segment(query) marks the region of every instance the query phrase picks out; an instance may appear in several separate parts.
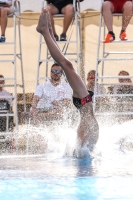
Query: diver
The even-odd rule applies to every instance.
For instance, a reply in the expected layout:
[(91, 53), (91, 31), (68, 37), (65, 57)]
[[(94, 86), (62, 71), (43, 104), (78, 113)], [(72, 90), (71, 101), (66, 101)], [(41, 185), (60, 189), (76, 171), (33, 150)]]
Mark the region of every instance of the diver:
[(88, 93), (87, 89), (80, 77), (76, 72), (72, 64), (62, 53), (57, 45), (57, 44), (54, 37), (52, 28), (49, 14), (47, 9), (43, 9), (39, 19), (38, 25), (36, 29), (38, 32), (42, 34), (45, 40), (48, 47), (50, 53), (54, 60), (61, 66), (65, 73), (68, 81), (73, 90), (73, 104), (79, 109), (80, 115), (80, 123), (78, 127), (77, 134), (77, 142), (78, 146), (77, 151), (77, 157), (84, 157), (86, 153), (84, 151), (85, 148), (88, 147), (88, 151), (94, 147), (98, 140), (99, 134), (99, 127), (94, 115), (93, 110), (92, 103), (92, 99)]

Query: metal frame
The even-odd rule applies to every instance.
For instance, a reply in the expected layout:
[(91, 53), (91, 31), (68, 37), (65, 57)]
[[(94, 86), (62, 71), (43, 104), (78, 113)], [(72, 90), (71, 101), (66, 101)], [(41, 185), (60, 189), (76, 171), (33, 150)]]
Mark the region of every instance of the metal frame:
[[(104, 84), (103, 81), (104, 79), (108, 79), (112, 78), (114, 79), (123, 78), (133, 78), (133, 76), (104, 76), (104, 72), (105, 64), (106, 61), (120, 61), (125, 60), (130, 61), (128, 60), (133, 60), (133, 56), (130, 58), (124, 58), (126, 57), (120, 58), (107, 58), (112, 54), (119, 54), (117, 55), (124, 54), (129, 54), (133, 55), (133, 52), (107, 52), (105, 46), (107, 45), (102, 42), (104, 41), (101, 41), (101, 30), (103, 21), (102, 14), (102, 5), (104, 1), (105, 0), (101, 0), (101, 9), (99, 25), (98, 43), (97, 49), (96, 66), (96, 76), (95, 80), (94, 97), (94, 103), (93, 105), (95, 114), (98, 115), (128, 115), (128, 113), (130, 114), (129, 115), (133, 114), (133, 112), (129, 112), (127, 113), (123, 112), (118, 112), (120, 113), (113, 112), (109, 114), (110, 113), (97, 113), (96, 110), (96, 98), (99, 97), (116, 97), (121, 96), (119, 97), (130, 96), (128, 95), (133, 96), (132, 94), (127, 95), (125, 94), (120, 94), (122, 95), (116, 94), (112, 94), (98, 95), (96, 94), (97, 80), (101, 79), (102, 84), (104, 85), (108, 85), (109, 84)], [(133, 43), (133, 40), (122, 41), (120, 40), (116, 40), (111, 43), (119, 43), (124, 44), (129, 43)], [(99, 64), (102, 63), (101, 76), (98, 75)], [(100, 58), (100, 47), (101, 43), (103, 44), (102, 51), (102, 58)], [(106, 26), (104, 22), (104, 25), (103, 38), (105, 38), (106, 30)], [(120, 13), (113, 13), (113, 16), (116, 16), (119, 17), (123, 15)], [(131, 83), (130, 85), (132, 85)], [(132, 1), (133, 3), (133, 0)], [(111, 83), (110, 84), (111, 86)]]
[[(83, 75), (82, 76), (83, 80), (85, 80), (84, 71), (84, 66), (82, 51), (82, 43), (81, 39), (82, 39), (81, 35), (80, 26), (80, 1), (78, 0), (74, 0), (73, 3), (75, 13), (73, 19), (73, 20), (70, 27), (69, 26), (68, 40), (66, 41), (57, 41), (58, 45), (63, 44), (64, 44), (64, 48), (63, 46), (62, 51), (65, 56), (70, 55), (74, 56), (73, 57), (73, 58), (68, 59), (77, 63), (77, 70), (79, 74), (81, 70), (80, 69), (82, 68)], [(48, 63), (50, 62), (54, 62), (54, 60), (52, 59), (47, 47), (46, 43), (42, 41), (42, 36), (40, 33), (39, 43), (38, 58), (37, 69), (36, 86), (38, 85), (40, 80), (45, 80), (45, 78), (48, 77)], [(46, 67), (45, 71), (46, 77), (41, 77), (40, 76), (40, 67), (43, 62), (46, 63)], [(69, 53), (67, 52), (69, 44), (75, 44), (76, 46), (76, 52), (74, 53)], [(42, 45), (46, 45), (46, 57), (45, 59), (41, 59), (41, 51)], [(71, 37), (73, 32), (73, 26), (72, 26), (75, 22), (76, 35), (76, 39), (73, 41), (71, 41)], [(58, 14), (53, 16), (55, 17), (53, 18), (61, 18), (65, 16), (62, 14)], [(42, 10), (47, 4), (46, 0), (42, 0)]]
[[(8, 116), (13, 116), (15, 119), (16, 130), (18, 130), (18, 119), (17, 102), (17, 86), (21, 87), (23, 91), (24, 111), (25, 109), (26, 111), (26, 102), (25, 95), (24, 78), (23, 66), (22, 55), (22, 50), (21, 39), (21, 35), (20, 24), (21, 26), (20, 17), (20, 2), (17, 0), (13, 0), (13, 7), (14, 9), (13, 13), (8, 16), (8, 18), (13, 18), (13, 22), (14, 32), (13, 31), (14, 37), (13, 42), (10, 42), (0, 43), (0, 47), (2, 45), (13, 45), (14, 49), (12, 54), (0, 54), (0, 56), (9, 56), (9, 55), (13, 57), (12, 60), (0, 60), (0, 62), (9, 62), (13, 63), (13, 68), (14, 66), (13, 72), (14, 70), (14, 76), (11, 78), (0, 78), (0, 80), (11, 80), (15, 83), (11, 84), (4, 84), (4, 86), (13, 87), (14, 87), (14, 95), (10, 96), (12, 97), (8, 97), (6, 98), (10, 98), (14, 99), (14, 113), (0, 114), (0, 116), (5, 116), (10, 117)], [(22, 83), (21, 85), (17, 84), (17, 66), (16, 61), (17, 57), (20, 61), (21, 67), (21, 79)], [(16, 26), (18, 23), (18, 29), (19, 47), (19, 53), (17, 53), (16, 46)], [(1, 98), (4, 98), (4, 96), (1, 96)]]
[[(6, 116), (6, 131), (8, 131), (9, 130), (9, 114), (10, 113), (9, 110), (2, 110), (2, 111), (0, 111), (0, 116), (4, 115), (3, 116)], [(5, 113), (5, 114), (2, 113)], [(5, 115), (6, 114), (6, 115)]]

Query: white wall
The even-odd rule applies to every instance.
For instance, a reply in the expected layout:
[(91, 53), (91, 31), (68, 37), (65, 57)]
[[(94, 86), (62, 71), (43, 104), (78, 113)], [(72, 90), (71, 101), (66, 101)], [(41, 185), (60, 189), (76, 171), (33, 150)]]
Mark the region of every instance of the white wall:
[[(35, 12), (40, 12), (42, 3), (42, 0), (27, 0), (29, 1), (25, 0), (19, 0), (21, 3), (21, 10), (22, 12), (27, 10), (31, 10)], [(101, 1), (102, 0), (84, 0), (81, 4), (81, 11), (88, 9), (100, 10), (98, 9), (100, 9)]]
[(81, 4), (81, 11), (88, 9), (100, 10), (101, 6), (101, 0), (84, 0)]

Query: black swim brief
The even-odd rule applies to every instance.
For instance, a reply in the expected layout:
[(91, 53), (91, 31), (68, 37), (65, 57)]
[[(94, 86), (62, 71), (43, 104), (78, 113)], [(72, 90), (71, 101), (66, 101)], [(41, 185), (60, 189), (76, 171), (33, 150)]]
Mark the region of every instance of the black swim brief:
[(73, 0), (55, 0), (51, 3), (59, 10), (59, 14), (61, 14), (61, 12), (62, 8), (63, 8), (69, 4), (73, 4)]
[(94, 94), (95, 93), (89, 90), (88, 91), (88, 92), (91, 97), (92, 98)]
[(95, 94), (93, 92), (88, 90), (89, 95), (88, 95), (85, 97), (81, 99), (74, 97), (73, 98), (73, 103), (78, 110), (80, 108), (87, 103), (92, 101), (92, 96)]
[(92, 99), (90, 95), (88, 94), (87, 96), (81, 99), (74, 97), (73, 98), (73, 103), (78, 110), (80, 108), (87, 103), (92, 101)]

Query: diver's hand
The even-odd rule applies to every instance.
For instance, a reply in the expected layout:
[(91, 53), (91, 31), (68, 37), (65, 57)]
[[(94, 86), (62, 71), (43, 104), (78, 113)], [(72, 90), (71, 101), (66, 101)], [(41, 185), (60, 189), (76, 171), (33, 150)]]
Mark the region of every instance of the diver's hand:
[(55, 100), (51, 103), (55, 106), (60, 106), (58, 101)]

